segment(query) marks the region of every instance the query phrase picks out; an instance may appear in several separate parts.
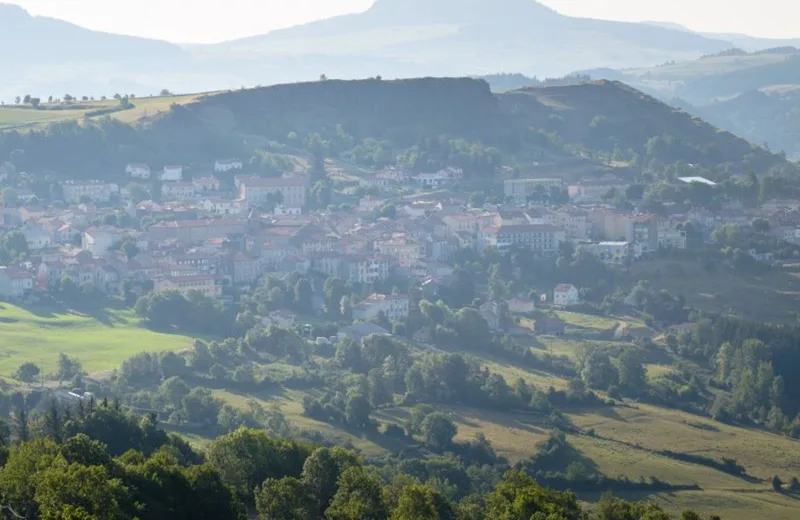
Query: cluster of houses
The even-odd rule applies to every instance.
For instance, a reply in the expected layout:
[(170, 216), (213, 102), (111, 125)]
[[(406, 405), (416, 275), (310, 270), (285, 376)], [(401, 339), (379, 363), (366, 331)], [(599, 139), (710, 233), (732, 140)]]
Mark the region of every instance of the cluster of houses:
[[(224, 298), (226, 286), (252, 285), (265, 275), (276, 276), (297, 272), (315, 275), (321, 280), (334, 276), (353, 283), (372, 284), (400, 275), (415, 279), (428, 297), (434, 297), (452, 280), (453, 270), (447, 263), (458, 249), (526, 248), (541, 256), (557, 257), (565, 241), (587, 250), (608, 264), (625, 265), (661, 248), (687, 248), (687, 235), (683, 225), (688, 219), (710, 229), (727, 222), (748, 223), (754, 215), (734, 208), (712, 214), (700, 212), (667, 217), (617, 210), (601, 200), (611, 187), (625, 189), (625, 181), (612, 176), (565, 185), (560, 178), (512, 179), (503, 182), (508, 204), (469, 210), (462, 201), (426, 191), (455, 184), (464, 176), (460, 169), (446, 168), (434, 173), (413, 175), (399, 168), (387, 168), (362, 178), (359, 184), (372, 189), (347, 210), (308, 211), (311, 182), (307, 174), (292, 173), (271, 177), (244, 174), (241, 160), (216, 160), (212, 172), (189, 178), (184, 167), (172, 164), (154, 172), (145, 164), (129, 164), (125, 172), (131, 182), (157, 181), (163, 203), (147, 200), (136, 203), (115, 182), (66, 180), (60, 183), (61, 205), (3, 207), (1, 224), (4, 231), (21, 230), (31, 252), (27, 263), (0, 268), (0, 298), (17, 298), (48, 289), (64, 277), (115, 294), (126, 280), (133, 286), (187, 292), (194, 289), (214, 298)], [(354, 319), (368, 321), (381, 314), (395, 322), (409, 316), (409, 299), (404, 295), (375, 293), (353, 307)], [(786, 240), (800, 243), (800, 201), (773, 201), (759, 209)], [(579, 288), (561, 283), (547, 297), (554, 305), (566, 307), (580, 303)], [(568, 191), (571, 203), (559, 205), (529, 205), (531, 196), (553, 188)], [(144, 226), (126, 228), (105, 218), (121, 211)], [(375, 218), (376, 211), (392, 200), (397, 212), (393, 218)], [(506, 302), (516, 310), (533, 308), (533, 302), (518, 298)], [(420, 191), (419, 197), (398, 199), (397, 192), (409, 186)], [(233, 185), (222, 189), (219, 176), (233, 176)], [(490, 306), (481, 310), (488, 319), (499, 314)]]

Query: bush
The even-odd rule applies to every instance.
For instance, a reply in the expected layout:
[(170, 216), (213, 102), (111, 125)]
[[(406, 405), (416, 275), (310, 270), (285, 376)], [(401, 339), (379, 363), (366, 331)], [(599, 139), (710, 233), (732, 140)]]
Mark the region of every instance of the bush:
[(384, 436), (392, 438), (396, 438), (401, 439), (406, 437), (405, 430), (401, 427), (395, 424), (388, 424), (385, 429), (383, 433)]

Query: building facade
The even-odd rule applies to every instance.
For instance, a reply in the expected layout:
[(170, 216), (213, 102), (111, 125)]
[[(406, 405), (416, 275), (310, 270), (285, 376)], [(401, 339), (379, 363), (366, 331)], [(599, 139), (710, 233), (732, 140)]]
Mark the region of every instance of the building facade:
[(509, 179), (504, 181), (504, 196), (513, 200), (514, 204), (521, 205), (526, 204), (531, 196), (543, 189), (546, 194), (552, 188), (562, 188), (564, 181), (560, 178), (529, 178), (525, 179)]

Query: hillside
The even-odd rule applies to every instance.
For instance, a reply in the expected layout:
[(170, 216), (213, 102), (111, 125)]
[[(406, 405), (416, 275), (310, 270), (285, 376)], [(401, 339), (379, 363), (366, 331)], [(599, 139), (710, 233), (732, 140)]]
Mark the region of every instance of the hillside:
[(796, 129), (800, 124), (797, 108), (797, 88), (800, 84), (800, 50), (794, 47), (779, 47), (772, 49), (750, 53), (735, 49), (686, 62), (671, 63), (656, 67), (620, 70), (598, 69), (585, 72), (593, 77), (619, 80), (683, 107), (692, 113), (758, 143), (767, 142), (774, 150), (783, 150), (792, 157), (800, 154), (800, 145), (796, 137)]
[(647, 146), (652, 137), (673, 136), (683, 141), (683, 149), (670, 161), (668, 156), (661, 159), (670, 162), (680, 159), (689, 163), (716, 165), (730, 162), (734, 156), (742, 160), (749, 155), (752, 164), (773, 165), (780, 163), (781, 159), (728, 132), (720, 131), (712, 125), (619, 82), (609, 81), (597, 81), (588, 83), (560, 87), (526, 88), (498, 95), (503, 110), (515, 114), (534, 126), (553, 129), (567, 142), (580, 143), (593, 150), (632, 149), (641, 155), (652, 152)]
[[(363, 153), (365, 146), (381, 148), (384, 163), (404, 154), (415, 169), (436, 167), (456, 160), (476, 175), (485, 176), (489, 170), (481, 156), (503, 154), (508, 164), (544, 160), (560, 162), (577, 158), (590, 164), (591, 154), (611, 155), (618, 148), (669, 164), (681, 160), (705, 167), (720, 168), (727, 164), (731, 172), (743, 172), (750, 168), (762, 173), (784, 160), (618, 82), (605, 82), (525, 89), (494, 95), (485, 81), (463, 78), (424, 78), (408, 80), (330, 80), (226, 92), (210, 96), (180, 97), (181, 103), (143, 125), (114, 132), (112, 141), (97, 142), (98, 134), (90, 132), (92, 139), (83, 140), (71, 137), (81, 129), (0, 137), (0, 155), (7, 155), (16, 148), (26, 149), (24, 168), (93, 176), (106, 171), (121, 171), (128, 162), (192, 164), (225, 156), (251, 157), (268, 142), (285, 147), (312, 149), (313, 153), (328, 155)], [(446, 155), (431, 139), (460, 142), (459, 146), (482, 145), (481, 151)], [(71, 141), (58, 156), (52, 154), (54, 140)], [(320, 136), (317, 145), (308, 141), (315, 133)], [(596, 160), (594, 170), (602, 170), (602, 163)], [(127, 110), (114, 114), (124, 118)], [(651, 146), (652, 137), (661, 142)]]
[(501, 127), (502, 115), (487, 83), (468, 79), (446, 78), (422, 78), (418, 79), (389, 81), (375, 80), (346, 81), (336, 80), (285, 85), (225, 93), (204, 100), (191, 107), (201, 110), (225, 110), (235, 117), (241, 131), (278, 138), (286, 137), (285, 131), (293, 131), (301, 135), (313, 132), (328, 133), (341, 124), (352, 135), (361, 139), (368, 137), (398, 139), (400, 145), (412, 145), (417, 138), (425, 135), (454, 134), (463, 136), (488, 138)]

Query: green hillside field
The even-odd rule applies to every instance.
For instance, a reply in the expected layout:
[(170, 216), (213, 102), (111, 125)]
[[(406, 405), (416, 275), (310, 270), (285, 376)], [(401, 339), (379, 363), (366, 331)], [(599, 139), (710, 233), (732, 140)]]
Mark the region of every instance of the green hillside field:
[(191, 346), (193, 340), (186, 336), (157, 333), (140, 326), (140, 320), (130, 311), (104, 310), (90, 314), (61, 310), (27, 309), (4, 303), (0, 307), (0, 377), (10, 377), (22, 363), (30, 361), (40, 366), (45, 374), (55, 371), (59, 352), (78, 358), (89, 374), (115, 369), (126, 359), (139, 352), (150, 351), (180, 350)]
[[(686, 508), (693, 508), (704, 514), (716, 513), (727, 519), (738, 520), (757, 518), (768, 520), (791, 518), (800, 505), (800, 496), (788, 491), (777, 493), (772, 490), (770, 480), (774, 474), (786, 481), (800, 474), (800, 463), (794, 455), (800, 446), (797, 440), (753, 428), (724, 424), (690, 413), (630, 401), (613, 407), (566, 408), (563, 412), (583, 434), (568, 434), (568, 440), (583, 457), (610, 478), (624, 476), (634, 481), (653, 477), (677, 485), (697, 485), (700, 489), (653, 493), (628, 493), (623, 498), (656, 501), (675, 514)], [(485, 435), (499, 454), (514, 463), (535, 454), (537, 443), (546, 439), (550, 432), (544, 416), (523, 412), (494, 411), (471, 407), (439, 404), (436, 409), (447, 413), (458, 428), (457, 440), (467, 441), (479, 434)], [(321, 432), (328, 438), (353, 447), (368, 457), (379, 457), (395, 451), (397, 447), (381, 435), (354, 431), (338, 425), (321, 422), (303, 415), (303, 396), (316, 395), (315, 391), (282, 390), (277, 392), (249, 393), (218, 389), (215, 395), (234, 406), (245, 408), (250, 398), (266, 407), (278, 407), (296, 428)], [(558, 376), (521, 367), (485, 354), (471, 356), (488, 369), (512, 382), (519, 377), (540, 388), (566, 388), (567, 380)], [(747, 475), (742, 478), (702, 464), (688, 462), (664, 455), (665, 451), (720, 460), (724, 457), (733, 458), (746, 469)], [(395, 405), (376, 410), (372, 416), (384, 427), (389, 424), (404, 425), (410, 416), (410, 407)], [(549, 351), (572, 358), (578, 345), (586, 340), (540, 336), (537, 340)], [(562, 313), (561, 317), (597, 330), (605, 329), (608, 324), (578, 313)], [(675, 369), (665, 358), (664, 364), (648, 365), (648, 376), (652, 378)], [(283, 364), (261, 366), (261, 370), (288, 370)], [(600, 497), (588, 493), (579, 496), (589, 504)]]

